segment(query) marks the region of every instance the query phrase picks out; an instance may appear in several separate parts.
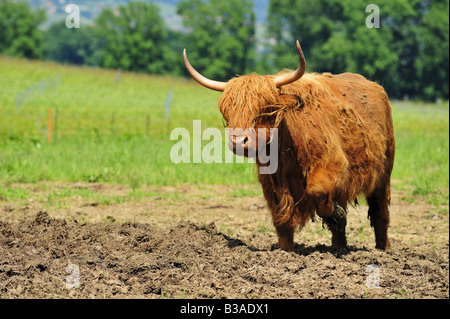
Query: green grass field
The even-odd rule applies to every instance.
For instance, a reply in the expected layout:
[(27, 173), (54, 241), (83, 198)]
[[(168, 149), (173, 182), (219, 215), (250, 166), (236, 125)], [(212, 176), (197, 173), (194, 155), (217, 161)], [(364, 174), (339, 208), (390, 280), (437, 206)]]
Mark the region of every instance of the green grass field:
[[(25, 196), (12, 187), (13, 183), (31, 183), (41, 181), (78, 181), (129, 184), (134, 190), (145, 184), (154, 185), (198, 184), (256, 184), (256, 168), (250, 163), (218, 164), (175, 164), (170, 161), (170, 150), (176, 142), (169, 139), (172, 128), (183, 127), (192, 130), (192, 120), (201, 120), (203, 128), (212, 127), (223, 128), (222, 117), (216, 106), (220, 94), (203, 88), (194, 81), (176, 78), (117, 72), (113, 70), (66, 66), (43, 62), (0, 57), (0, 198), (18, 198)], [(396, 141), (396, 156), (393, 180), (395, 189), (405, 191), (410, 199), (422, 197), (435, 204), (448, 204), (449, 164), (449, 102), (438, 105), (407, 102), (392, 103)], [(49, 144), (47, 140), (48, 112), (49, 107), (53, 113), (53, 141)], [(169, 117), (166, 117), (165, 103), (172, 90)]]

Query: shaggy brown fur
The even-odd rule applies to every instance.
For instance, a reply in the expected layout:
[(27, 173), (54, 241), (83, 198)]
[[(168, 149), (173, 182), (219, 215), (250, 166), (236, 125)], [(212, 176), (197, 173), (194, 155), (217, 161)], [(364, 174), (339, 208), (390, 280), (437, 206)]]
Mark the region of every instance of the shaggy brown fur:
[[(347, 73), (336, 75), (326, 74), (306, 74), (299, 80), (278, 89), (274, 83), (274, 76), (263, 76), (252, 74), (238, 77), (229, 81), (219, 102), (219, 107), (230, 128), (278, 128), (278, 169), (274, 174), (258, 176), (279, 237), (279, 248), (292, 251), (294, 227), (302, 228), (309, 219), (314, 219), (316, 214), (325, 219), (333, 216), (337, 204), (346, 211), (348, 203), (354, 202), (359, 194), (365, 194), (369, 205), (369, 216), (376, 235), (376, 248), (390, 249), (387, 231), (389, 221), (390, 177), (393, 166), (395, 145), (390, 105), (386, 94), (382, 87), (356, 74)], [(331, 229), (333, 246), (345, 247), (345, 219), (341, 228)]]

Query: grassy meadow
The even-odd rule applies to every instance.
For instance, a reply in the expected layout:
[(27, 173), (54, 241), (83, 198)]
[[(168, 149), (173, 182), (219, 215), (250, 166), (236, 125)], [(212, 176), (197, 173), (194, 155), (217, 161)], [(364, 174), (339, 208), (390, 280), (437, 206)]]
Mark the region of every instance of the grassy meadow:
[[(66, 66), (38, 61), (30, 61), (0, 56), (0, 198), (12, 199), (26, 198), (27, 194), (14, 187), (17, 183), (32, 183), (40, 181), (85, 182), (99, 182), (129, 184), (135, 192), (141, 185), (216, 184), (248, 185), (257, 183), (255, 166), (247, 163), (217, 164), (173, 164), (169, 156), (171, 148), (177, 142), (169, 139), (171, 129), (178, 127), (186, 128), (192, 132), (192, 120), (202, 120), (202, 128), (217, 127), (223, 132), (223, 122), (216, 105), (220, 94), (203, 88), (194, 81), (177, 78), (128, 73), (94, 68)], [(449, 103), (427, 104), (408, 102), (392, 102), (396, 141), (396, 157), (393, 175), (393, 185), (395, 189), (405, 191), (407, 199), (423, 198), (434, 204), (448, 204), (449, 165)], [(52, 111), (52, 143), (47, 142), (48, 114), (49, 107)]]

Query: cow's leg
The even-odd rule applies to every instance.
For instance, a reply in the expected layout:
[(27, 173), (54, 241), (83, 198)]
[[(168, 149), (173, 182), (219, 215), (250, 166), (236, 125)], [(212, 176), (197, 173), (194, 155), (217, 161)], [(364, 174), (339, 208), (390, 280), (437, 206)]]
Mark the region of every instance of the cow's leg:
[(390, 250), (390, 244), (387, 232), (390, 220), (388, 207), (390, 195), (389, 185), (383, 188), (375, 190), (371, 195), (367, 197), (367, 201), (369, 206), (368, 216), (369, 215), (371, 226), (374, 228), (376, 244), (376, 248), (386, 250)]
[(345, 229), (347, 222), (346, 215), (347, 217), (346, 209), (334, 202), (334, 209), (332, 214), (328, 217), (323, 218), (324, 223), (325, 223), (332, 233), (332, 246), (336, 248), (345, 248), (347, 244), (346, 237)]
[(345, 204), (339, 205), (331, 200), (331, 195), (322, 195), (318, 201), (315, 201), (319, 204), (316, 208), (317, 214), (321, 217), (324, 223), (331, 232), (332, 234), (332, 246), (339, 249), (341, 248), (345, 248), (347, 244), (345, 232), (346, 222), (347, 224), (346, 213), (346, 208)]
[(276, 229), (278, 236), (279, 240), (278, 241), (278, 248), (283, 250), (286, 251), (293, 251), (294, 249), (294, 227), (292, 227), (285, 225), (280, 225), (282, 226), (277, 226)]
[[(333, 201), (331, 191), (336, 188), (334, 182), (335, 180), (334, 175), (339, 173), (330, 168), (325, 169), (323, 168), (316, 168), (309, 177), (307, 189), (306, 189), (308, 196), (310, 196), (316, 204), (316, 212), (318, 216), (322, 218), (325, 223), (332, 233), (332, 246), (336, 248), (343, 248), (347, 246), (345, 233), (346, 221), (346, 203), (337, 203)], [(339, 169), (339, 167), (333, 169)]]
[[(258, 178), (262, 186), (264, 196), (272, 215), (273, 223), (276, 229), (279, 240), (278, 241), (278, 248), (287, 251), (294, 251), (294, 232), (295, 226), (292, 222), (290, 217), (293, 216), (289, 210), (295, 209), (293, 208), (294, 199), (290, 195), (286, 187), (283, 187), (284, 191), (274, 185), (273, 178), (267, 174), (259, 174)], [(284, 217), (288, 215), (288, 219)]]
[(278, 196), (279, 200), (277, 205), (273, 207), (272, 214), (274, 225), (276, 229), (279, 238), (278, 245), (279, 249), (287, 251), (294, 251), (294, 231), (296, 223), (293, 221), (294, 209), (295, 209), (294, 200), (287, 188), (284, 191), (279, 193)]

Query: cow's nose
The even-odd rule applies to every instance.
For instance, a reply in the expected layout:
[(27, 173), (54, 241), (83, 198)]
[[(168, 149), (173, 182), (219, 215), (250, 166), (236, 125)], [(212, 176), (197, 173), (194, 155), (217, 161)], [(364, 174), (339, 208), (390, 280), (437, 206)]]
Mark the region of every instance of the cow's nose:
[(249, 136), (247, 135), (242, 135), (238, 136), (233, 136), (233, 143), (238, 147), (245, 150), (248, 149)]

